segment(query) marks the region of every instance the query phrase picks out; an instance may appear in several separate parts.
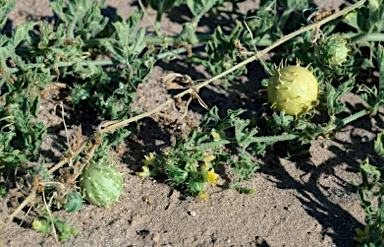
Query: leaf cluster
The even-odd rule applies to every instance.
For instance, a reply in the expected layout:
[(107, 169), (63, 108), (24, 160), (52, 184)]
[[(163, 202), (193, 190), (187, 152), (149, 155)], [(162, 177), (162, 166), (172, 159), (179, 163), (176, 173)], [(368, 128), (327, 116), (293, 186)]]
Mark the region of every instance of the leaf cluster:
[(51, 217), (49, 213), (45, 211), (44, 210), (42, 219), (35, 219), (32, 224), (32, 229), (36, 230), (38, 232), (47, 234), (50, 230), (54, 228), (54, 232), (59, 234), (59, 240), (60, 242), (64, 242), (68, 241), (71, 237), (73, 235), (74, 235), (78, 234), (78, 230), (76, 228), (72, 228), (66, 221), (62, 220), (57, 216), (55, 217)]
[(198, 129), (192, 129), (188, 136), (184, 137), (179, 137), (171, 148), (164, 150), (162, 155), (153, 156), (144, 160), (143, 172), (136, 173), (141, 176), (158, 176), (165, 175), (167, 183), (179, 187), (192, 195), (199, 195), (204, 194), (204, 183), (208, 182), (213, 183), (217, 183), (209, 177), (213, 175), (212, 171), (223, 170), (220, 165), (226, 164), (231, 167), (231, 171), (238, 176), (237, 180), (230, 186), (246, 193), (252, 193), (253, 190), (241, 187), (240, 183), (243, 180), (249, 180), (251, 176), (259, 167), (252, 157), (254, 155), (260, 155), (264, 154), (265, 144), (255, 148), (253, 139), (257, 132), (257, 128), (251, 127), (249, 120), (243, 120), (239, 116), (245, 111), (241, 109), (233, 111), (229, 109), (226, 117), (222, 118), (218, 115), (218, 108), (214, 107), (211, 111), (206, 114)]

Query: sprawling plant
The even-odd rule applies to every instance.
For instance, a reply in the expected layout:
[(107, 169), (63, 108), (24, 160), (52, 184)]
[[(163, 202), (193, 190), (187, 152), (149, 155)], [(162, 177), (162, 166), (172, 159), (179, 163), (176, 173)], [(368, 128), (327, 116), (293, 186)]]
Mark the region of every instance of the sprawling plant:
[[(234, 175), (229, 187), (250, 195), (255, 190), (243, 186), (243, 180), (249, 180), (259, 167), (257, 160), (264, 156), (269, 146), (289, 143), (289, 148), (283, 155), (289, 156), (303, 151), (317, 138), (331, 136), (340, 128), (361, 117), (375, 115), (384, 104), (384, 49), (380, 42), (384, 40), (384, 4), (382, 0), (360, 0), (338, 12), (329, 7), (314, 9), (307, 0), (261, 0), (259, 8), (241, 14), (238, 5), (241, 1), (225, 0), (170, 0), (148, 1), (149, 7), (157, 11), (155, 23), (150, 19), (154, 32), (149, 34), (139, 25), (143, 18), (149, 18), (145, 6), (138, 0), (140, 8), (125, 20), (118, 16), (112, 21), (102, 13), (105, 1), (81, 0), (51, 0), (50, 5), (57, 17), (56, 22), (30, 21), (9, 30), (5, 28), (6, 16), (15, 5), (15, 0), (0, 0), (0, 56), (0, 177), (0, 194), (6, 203), (14, 209), (8, 216), (7, 222), (12, 221), (28, 205), (32, 205), (36, 216), (33, 227), (40, 232), (47, 232), (51, 227), (61, 234), (60, 240), (64, 241), (78, 232), (53, 215), (50, 211), (63, 208), (69, 212), (78, 211), (83, 204), (82, 197), (99, 206), (107, 206), (116, 201), (122, 191), (123, 179), (114, 160), (113, 148), (119, 146), (125, 138), (136, 134), (138, 120), (147, 117), (157, 118), (164, 108), (173, 104), (186, 113), (181, 116), (173, 116), (173, 122), (189, 126), (172, 136), (172, 145), (163, 149), (160, 153), (150, 153), (144, 156), (142, 170), (136, 172), (140, 176), (164, 176), (165, 182), (189, 194), (207, 199), (208, 195), (204, 187), (206, 183), (217, 184), (223, 166)], [(247, 65), (259, 59), (273, 49), (275, 55), (261, 64), (270, 77), (258, 82), (260, 91), (264, 92), (265, 106), (256, 109), (261, 117), (244, 118), (245, 109), (232, 109), (223, 114), (216, 105), (210, 108), (199, 94), (200, 89), (219, 79), (225, 91), (250, 69)], [(198, 84), (188, 75), (172, 73), (161, 79), (169, 89), (185, 89), (172, 98), (146, 112), (132, 112), (132, 106), (137, 88), (151, 73), (156, 61), (167, 61), (177, 54), (187, 53), (190, 62), (204, 66), (212, 77)], [(64, 104), (77, 112), (91, 108), (98, 126), (92, 135), (84, 137), (80, 128), (67, 138), (67, 149), (56, 162), (38, 152), (49, 129), (48, 125), (39, 119), (39, 108), (42, 102), (52, 102), (62, 109)], [(357, 238), (361, 243), (369, 241), (381, 246), (383, 222), (379, 220), (381, 204), (380, 199), (378, 211), (372, 211), (366, 195), (373, 187), (367, 176), (375, 176), (375, 186), (381, 179), (380, 170), (370, 167), (367, 160), (362, 166), (363, 183), (359, 187), (359, 196), (367, 213), (367, 227)], [(168, 37), (161, 31), (163, 14), (182, 3), (190, 10), (190, 21), (183, 23), (181, 33)], [(213, 16), (230, 14), (235, 21), (228, 22), (231, 32), (219, 25), (210, 34), (198, 34), (197, 30), (209, 12)], [(354, 92), (366, 102), (368, 107), (343, 118), (348, 105), (340, 99), (348, 92)], [(198, 125), (191, 124), (186, 117), (189, 104), (195, 98), (207, 112)], [(361, 84), (361, 70), (380, 70), (379, 78), (372, 77), (373, 84)], [(193, 48), (198, 45), (204, 47), (204, 52), (196, 52)]]

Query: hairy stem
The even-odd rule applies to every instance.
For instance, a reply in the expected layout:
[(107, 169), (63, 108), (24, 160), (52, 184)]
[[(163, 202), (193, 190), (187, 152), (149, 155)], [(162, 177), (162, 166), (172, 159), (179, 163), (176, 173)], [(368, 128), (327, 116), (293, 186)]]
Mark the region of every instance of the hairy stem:
[(360, 41), (368, 41), (379, 42), (383, 42), (384, 40), (384, 34), (382, 33), (360, 33), (352, 37), (350, 37), (350, 42), (351, 44), (356, 43)]
[(138, 2), (142, 11), (144, 12), (144, 14), (147, 18), (150, 23), (154, 29), (155, 32), (157, 36), (161, 36), (161, 34), (159, 30), (155, 24), (153, 22), (145, 8), (145, 7), (142, 2), (142, 0), (138, 0)]
[(344, 126), (351, 122), (356, 120), (370, 113), (371, 113), (370, 109), (365, 109), (360, 111), (356, 113), (343, 119), (338, 122), (337, 121), (336, 128), (338, 128)]

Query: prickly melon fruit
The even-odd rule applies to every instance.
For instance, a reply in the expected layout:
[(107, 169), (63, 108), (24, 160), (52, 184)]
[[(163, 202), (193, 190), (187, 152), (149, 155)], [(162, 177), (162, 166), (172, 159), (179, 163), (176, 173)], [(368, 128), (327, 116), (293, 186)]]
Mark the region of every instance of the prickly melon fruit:
[(84, 196), (87, 201), (92, 204), (98, 206), (102, 206), (106, 207), (113, 203), (117, 201), (122, 192), (123, 188), (123, 179), (121, 174), (117, 168), (110, 163), (103, 159), (97, 163), (93, 162), (83, 169), (79, 182), (81, 188)]
[(284, 113), (288, 115), (297, 116), (308, 111), (315, 105), (317, 101), (319, 88), (317, 79), (307, 67), (305, 68), (300, 66), (298, 61), (297, 64), (285, 66), (281, 63), (276, 69), (275, 73), (269, 78), (267, 89), (268, 99), (272, 108), (278, 111), (284, 111)]
[(337, 34), (335, 34), (320, 42), (315, 46), (315, 49), (317, 56), (323, 64), (331, 68), (335, 66), (340, 66), (348, 60), (348, 55), (351, 50), (350, 46), (348, 44), (347, 40), (343, 38)]
[(75, 212), (81, 209), (81, 208), (83, 204), (83, 199), (81, 195), (78, 191), (74, 191), (69, 194), (68, 194), (66, 203), (63, 207), (64, 210), (68, 212)]

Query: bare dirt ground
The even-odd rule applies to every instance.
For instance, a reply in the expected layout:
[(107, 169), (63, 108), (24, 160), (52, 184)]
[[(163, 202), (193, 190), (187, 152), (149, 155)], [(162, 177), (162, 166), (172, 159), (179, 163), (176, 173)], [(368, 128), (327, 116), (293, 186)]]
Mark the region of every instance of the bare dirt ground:
[[(124, 174), (125, 188), (119, 202), (107, 208), (85, 205), (78, 213), (57, 213), (80, 232), (62, 246), (197, 246), (201, 247), (216, 246), (241, 246), (302, 247), (306, 246), (343, 247), (355, 246), (353, 239), (356, 227), (363, 228), (364, 212), (360, 207), (353, 181), (359, 181), (359, 165), (368, 155), (372, 163), (379, 162), (378, 156), (374, 153), (373, 142), (376, 135), (383, 127), (384, 116), (382, 111), (376, 117), (361, 119), (340, 130), (334, 140), (322, 140), (314, 141), (310, 149), (310, 155), (290, 160), (279, 158), (278, 154), (272, 152), (260, 161), (261, 167), (246, 185), (257, 190), (254, 195), (243, 195), (233, 190), (228, 189), (225, 178), (220, 178), (217, 186), (211, 185), (207, 190), (210, 197), (207, 201), (186, 197), (176, 190), (160, 181), (134, 176), (144, 155), (170, 144), (170, 135), (161, 124), (149, 118), (140, 122), (140, 133), (138, 137), (126, 141), (124, 150), (120, 153), (121, 159), (120, 169)], [(266, 76), (259, 72), (261, 67), (257, 64), (252, 66), (239, 85), (231, 85), (228, 91), (222, 92), (213, 85), (201, 91), (201, 96), (209, 106), (218, 105), (223, 113), (228, 109), (245, 108), (250, 116), (257, 114), (257, 107), (261, 105), (258, 91), (259, 77)], [(181, 56), (169, 63), (159, 62), (148, 80), (141, 84), (137, 93), (135, 109), (142, 111), (156, 106), (171, 96), (160, 82), (160, 77), (172, 72), (187, 74), (196, 79), (203, 79), (206, 75), (203, 69), (184, 62), (185, 57)], [(0, 239), (5, 240), (5, 246), (52, 246), (56, 245), (53, 235), (44, 235), (31, 230), (27, 221), (20, 226), (18, 221), (0, 233)], [(42, 149), (56, 154), (65, 149), (65, 137), (60, 116), (53, 114), (53, 106), (45, 101), (39, 113), (53, 126)], [(12, 25), (17, 25), (27, 19), (53, 15), (46, 0), (17, 1), (16, 8), (9, 17)], [(171, 35), (180, 31), (180, 25), (177, 20), (188, 18), (187, 9), (177, 8), (165, 16), (163, 30)], [(138, 6), (132, 1), (109, 0), (105, 11), (111, 15), (118, 13), (125, 18)], [(345, 98), (351, 108), (357, 111), (362, 107), (362, 100), (349, 93)], [(69, 119), (71, 129), (81, 124), (84, 128), (94, 129), (97, 123), (83, 122)], [(196, 104), (191, 107), (189, 114), (197, 119), (204, 110)], [(241, 4), (242, 9), (256, 8), (259, 4), (253, 0)], [(321, 6), (332, 4), (337, 5), (339, 1), (319, 1)], [(155, 11), (149, 10), (150, 16), (155, 18)], [(368, 137), (369, 142), (363, 142), (362, 137)], [(148, 32), (152, 31), (148, 23), (144, 23), (148, 28)], [(68, 112), (68, 119), (74, 113)]]

